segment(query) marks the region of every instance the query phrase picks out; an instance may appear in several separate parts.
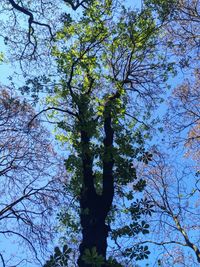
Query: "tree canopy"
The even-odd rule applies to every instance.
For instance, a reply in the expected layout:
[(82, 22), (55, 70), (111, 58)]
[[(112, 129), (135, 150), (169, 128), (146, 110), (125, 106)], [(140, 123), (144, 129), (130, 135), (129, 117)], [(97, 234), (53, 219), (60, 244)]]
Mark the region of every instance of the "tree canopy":
[[(110, 231), (112, 239), (116, 242), (124, 236), (134, 236), (140, 233), (147, 234), (149, 226), (144, 220), (140, 220), (141, 214), (151, 214), (151, 206), (147, 200), (139, 200), (130, 205), (128, 201), (134, 198), (134, 190), (142, 191), (146, 182), (137, 178), (136, 163), (142, 161), (147, 164), (152, 156), (145, 148), (145, 132), (148, 136), (149, 127), (144, 123), (146, 117), (150, 116), (150, 111), (157, 105), (162, 88), (172, 64), (167, 62), (162, 53), (158, 53), (156, 39), (158, 32), (157, 26), (150, 9), (145, 9), (140, 12), (129, 11), (121, 5), (114, 6), (112, 1), (94, 1), (90, 7), (83, 11), (83, 15), (78, 21), (71, 19), (66, 20), (64, 27), (56, 35), (57, 44), (53, 48), (52, 52), (58, 64), (58, 70), (61, 77), (60, 83), (55, 88), (55, 94), (52, 98), (48, 97), (48, 103), (59, 111), (64, 112), (64, 119), (60, 121), (60, 115), (55, 115), (60, 133), (56, 135), (60, 141), (70, 143), (70, 149), (71, 153), (65, 161), (67, 172), (72, 174), (68, 189), (76, 196), (79, 203), (78, 213), (80, 217), (76, 223), (81, 224), (82, 240), (79, 248), (80, 254), (78, 261), (78, 266), (91, 266), (93, 260), (95, 265), (109, 266), (110, 262), (106, 260), (107, 237)], [(149, 251), (147, 246), (127, 246), (122, 249), (121, 256), (139, 259), (148, 258)], [(113, 205), (115, 201), (124, 201), (123, 208), (129, 216), (129, 223), (120, 227), (115, 224), (115, 217), (122, 211), (117, 205)]]

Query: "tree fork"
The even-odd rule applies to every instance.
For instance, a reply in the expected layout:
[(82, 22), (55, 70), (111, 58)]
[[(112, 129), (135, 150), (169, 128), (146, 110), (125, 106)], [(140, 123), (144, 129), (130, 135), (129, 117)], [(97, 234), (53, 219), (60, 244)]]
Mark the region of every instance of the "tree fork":
[(107, 239), (110, 228), (106, 223), (106, 218), (110, 210), (112, 203), (114, 195), (114, 188), (113, 167), (114, 163), (113, 156), (113, 145), (114, 131), (112, 127), (111, 108), (110, 102), (114, 99), (112, 97), (105, 106), (104, 115), (104, 127), (105, 137), (103, 141), (104, 145), (103, 170), (103, 186), (102, 195), (97, 195), (94, 184), (94, 175), (92, 171), (92, 163), (93, 163), (89, 147), (90, 139), (86, 132), (82, 131), (81, 133), (82, 151), (83, 175), (83, 183), (80, 200), (81, 214), (80, 216), (82, 229), (82, 241), (79, 248), (80, 254), (78, 261), (78, 266), (83, 267), (92, 267), (92, 264), (86, 263), (83, 258), (84, 254), (87, 249), (91, 251), (95, 247), (97, 254), (103, 256), (105, 263), (102, 267), (106, 267), (106, 261)]

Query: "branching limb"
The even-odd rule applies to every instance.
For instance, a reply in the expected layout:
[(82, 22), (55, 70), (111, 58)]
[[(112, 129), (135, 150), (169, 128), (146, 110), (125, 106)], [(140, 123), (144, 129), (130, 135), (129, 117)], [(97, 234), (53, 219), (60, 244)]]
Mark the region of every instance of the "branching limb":
[(75, 113), (69, 110), (65, 109), (63, 109), (55, 107), (49, 107), (47, 108), (42, 110), (33, 117), (28, 124), (28, 127), (29, 129), (32, 123), (37, 117), (43, 113), (48, 111), (50, 110), (54, 110), (66, 113), (72, 116), (77, 117), (78, 117), (78, 114)]
[(74, 11), (76, 11), (81, 5), (83, 8), (87, 8), (86, 7), (84, 4), (88, 1), (84, 0), (80, 1), (78, 0), (76, 1), (76, 5), (73, 0), (64, 0), (64, 2), (69, 4)]
[(14, 1), (13, 0), (9, 0), (9, 1), (13, 8), (28, 16), (29, 16), (29, 21), (28, 19), (29, 27), (29, 39), (31, 34), (32, 36), (32, 30), (34, 33), (34, 30), (32, 26), (32, 24), (34, 24), (42, 26), (47, 27), (52, 38), (53, 40), (54, 36), (52, 32), (51, 28), (48, 24), (39, 22), (34, 20), (34, 16), (33, 15), (30, 11), (23, 7), (19, 5)]

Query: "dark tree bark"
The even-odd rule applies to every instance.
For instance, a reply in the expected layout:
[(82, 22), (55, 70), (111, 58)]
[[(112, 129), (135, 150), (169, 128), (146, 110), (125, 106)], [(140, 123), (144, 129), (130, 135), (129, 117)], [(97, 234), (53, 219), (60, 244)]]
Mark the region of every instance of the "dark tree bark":
[(84, 254), (86, 249), (91, 250), (92, 248), (96, 248), (96, 252), (104, 258), (105, 263), (102, 267), (107, 266), (106, 261), (107, 239), (110, 228), (106, 223), (106, 218), (111, 208), (112, 203), (114, 194), (114, 190), (113, 167), (114, 163), (113, 156), (113, 145), (114, 131), (112, 127), (111, 107), (110, 103), (114, 98), (110, 98), (105, 107), (104, 116), (104, 129), (105, 137), (103, 142), (104, 144), (103, 171), (103, 187), (101, 195), (97, 194), (94, 183), (94, 175), (92, 169), (93, 161), (89, 145), (90, 143), (90, 138), (89, 134), (84, 131), (81, 131), (82, 152), (83, 176), (83, 182), (80, 200), (81, 215), (80, 215), (82, 230), (82, 241), (80, 245), (80, 255), (78, 261), (78, 265), (81, 267), (91, 267), (92, 265), (85, 262), (82, 258)]

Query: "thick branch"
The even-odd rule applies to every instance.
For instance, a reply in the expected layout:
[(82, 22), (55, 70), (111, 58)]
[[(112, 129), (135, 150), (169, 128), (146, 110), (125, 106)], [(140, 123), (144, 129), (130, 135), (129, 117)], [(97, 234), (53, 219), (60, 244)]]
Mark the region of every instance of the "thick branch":
[(195, 252), (197, 259), (197, 260), (200, 264), (200, 251), (196, 245), (190, 241), (190, 240), (187, 234), (183, 228), (182, 227), (179, 221), (177, 216), (173, 216), (173, 218), (176, 224), (177, 228), (181, 233), (183, 236), (188, 247), (189, 247)]
[(84, 0), (81, 1), (77, 0), (77, 3), (75, 4), (74, 5), (73, 0), (64, 0), (64, 2), (69, 4), (74, 11), (75, 11), (81, 6), (85, 8), (86, 8), (84, 4), (85, 3), (87, 2)]
[(112, 110), (111, 112), (112, 106), (112, 102), (116, 99), (120, 97), (120, 92), (116, 92), (116, 93), (109, 97), (109, 98), (105, 106), (104, 113), (104, 125), (105, 137), (103, 143), (104, 141), (104, 147), (103, 168), (103, 190), (102, 194), (103, 202), (107, 211), (108, 212), (112, 204), (114, 193), (114, 185), (113, 168), (114, 164), (113, 153), (113, 147), (114, 131), (112, 127)]
[[(30, 11), (19, 5), (14, 1), (13, 0), (9, 0), (9, 1), (13, 8), (28, 16), (29, 16), (29, 20), (28, 21), (29, 25), (29, 29), (33, 28), (32, 27), (32, 24), (34, 24), (42, 26), (47, 27), (49, 31), (52, 38), (54, 37), (53, 33), (52, 32), (51, 27), (47, 24), (39, 22), (34, 20), (34, 16), (33, 15)], [(29, 30), (29, 35), (31, 34)]]
[(83, 189), (84, 191), (87, 190), (87, 192), (93, 196), (94, 196), (95, 192), (94, 183), (94, 177), (92, 169), (93, 161), (91, 154), (90, 147), (90, 139), (86, 131), (82, 130), (81, 131), (81, 137), (82, 153), (81, 158), (82, 156), (83, 172)]

